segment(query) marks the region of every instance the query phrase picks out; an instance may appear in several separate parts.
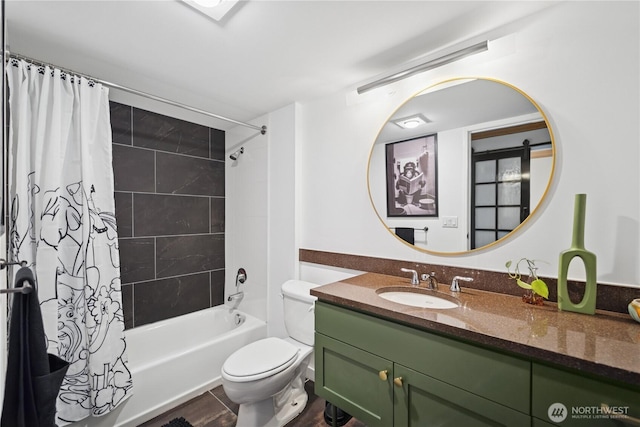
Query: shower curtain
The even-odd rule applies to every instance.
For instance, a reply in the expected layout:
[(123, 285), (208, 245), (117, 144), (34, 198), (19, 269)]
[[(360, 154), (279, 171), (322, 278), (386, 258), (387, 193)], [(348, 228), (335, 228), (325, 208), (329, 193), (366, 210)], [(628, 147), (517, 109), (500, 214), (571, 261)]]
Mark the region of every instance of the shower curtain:
[(128, 370), (122, 306), (117, 233), (115, 218), (108, 89), (86, 78), (71, 75), (47, 66), (38, 66), (12, 58), (7, 65), (10, 125), (9, 138), (9, 238), (10, 257), (15, 261), (26, 261), (35, 273), (47, 342), (47, 351), (60, 356), (71, 364), (58, 395), (56, 423), (65, 425), (91, 415), (98, 416), (108, 413), (132, 394), (131, 374)]

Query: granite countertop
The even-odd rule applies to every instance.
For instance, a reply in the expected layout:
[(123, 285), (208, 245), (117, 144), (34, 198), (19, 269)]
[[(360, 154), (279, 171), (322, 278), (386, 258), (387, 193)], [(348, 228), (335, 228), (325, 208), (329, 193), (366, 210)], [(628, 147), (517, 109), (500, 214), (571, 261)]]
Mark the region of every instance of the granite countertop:
[(640, 323), (635, 322), (630, 316), (612, 312), (596, 311), (595, 316), (557, 310), (557, 304), (547, 302), (542, 306), (534, 306), (525, 303), (518, 297), (473, 289), (460, 282), (462, 291), (458, 293), (449, 292), (449, 285), (439, 284), (437, 292), (449, 299), (454, 296), (460, 306), (450, 309), (426, 309), (398, 304), (379, 297), (376, 291), (390, 286), (411, 287), (408, 278), (372, 273), (364, 274), (311, 289), (311, 294), (321, 300), (419, 328), (502, 350), (536, 361), (548, 362), (568, 368), (576, 369), (634, 386), (640, 388)]

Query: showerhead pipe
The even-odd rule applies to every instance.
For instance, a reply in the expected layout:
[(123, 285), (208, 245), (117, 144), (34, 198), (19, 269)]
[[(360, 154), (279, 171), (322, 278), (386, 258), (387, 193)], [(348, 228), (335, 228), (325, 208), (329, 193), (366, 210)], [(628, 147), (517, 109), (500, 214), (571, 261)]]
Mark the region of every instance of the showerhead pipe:
[(241, 147), (241, 148), (233, 153), (229, 156), (231, 160), (236, 161), (239, 157), (240, 155), (244, 153), (244, 147)]

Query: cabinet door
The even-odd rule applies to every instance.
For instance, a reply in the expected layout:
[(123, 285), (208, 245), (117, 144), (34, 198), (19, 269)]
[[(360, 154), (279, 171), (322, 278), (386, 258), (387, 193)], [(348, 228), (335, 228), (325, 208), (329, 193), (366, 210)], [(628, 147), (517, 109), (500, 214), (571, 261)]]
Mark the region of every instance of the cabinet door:
[(600, 426), (604, 427), (633, 426), (640, 426), (640, 389), (608, 384), (599, 379), (591, 378), (583, 374), (570, 372), (552, 367), (534, 363), (532, 373), (532, 415), (542, 420), (560, 423), (564, 426), (589, 427)]
[[(393, 390), (391, 383), (393, 376), (393, 366), (390, 361), (321, 334), (315, 334), (315, 391), (318, 396), (322, 397), (363, 422), (369, 427), (391, 427), (393, 420)], [(386, 371), (386, 379), (380, 379), (380, 372)]]
[(558, 424), (553, 424), (549, 422), (543, 421), (539, 419), (535, 418), (532, 418), (532, 427), (551, 427), (558, 426)]
[(488, 426), (509, 426), (520, 427), (532, 425), (530, 416), (445, 383), (398, 364), (394, 364), (394, 379), (401, 378), (402, 385), (394, 385), (395, 394), (394, 411), (394, 427), (438, 426), (465, 427)]

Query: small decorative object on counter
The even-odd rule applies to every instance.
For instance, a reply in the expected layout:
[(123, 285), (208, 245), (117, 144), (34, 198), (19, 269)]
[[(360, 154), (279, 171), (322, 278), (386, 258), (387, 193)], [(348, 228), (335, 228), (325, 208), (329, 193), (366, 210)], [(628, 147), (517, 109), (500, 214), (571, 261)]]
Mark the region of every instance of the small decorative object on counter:
[[(559, 310), (570, 311), (587, 314), (594, 314), (596, 305), (596, 289), (597, 285), (596, 276), (596, 258), (595, 254), (586, 250), (584, 244), (585, 211), (586, 205), (586, 194), (575, 194), (573, 232), (572, 243), (570, 248), (560, 253), (559, 258), (558, 287), (558, 306)], [(585, 265), (586, 281), (584, 294), (582, 299), (579, 303), (575, 304), (570, 300), (567, 284), (567, 278), (569, 266), (574, 257), (580, 257)]]
[(632, 300), (629, 304), (628, 309), (629, 313), (633, 319), (640, 323), (640, 298)]
[[(526, 292), (521, 299), (528, 304), (540, 305), (544, 305), (544, 299), (547, 299), (549, 293), (547, 284), (537, 276), (537, 270), (538, 268), (535, 264), (536, 260), (531, 260), (527, 258), (521, 258), (515, 265), (513, 274), (510, 270), (513, 261), (509, 261), (505, 264), (510, 277), (516, 280), (516, 284), (526, 290)], [(527, 280), (522, 280), (522, 276), (520, 272), (520, 265), (522, 262), (526, 262), (529, 273)]]

